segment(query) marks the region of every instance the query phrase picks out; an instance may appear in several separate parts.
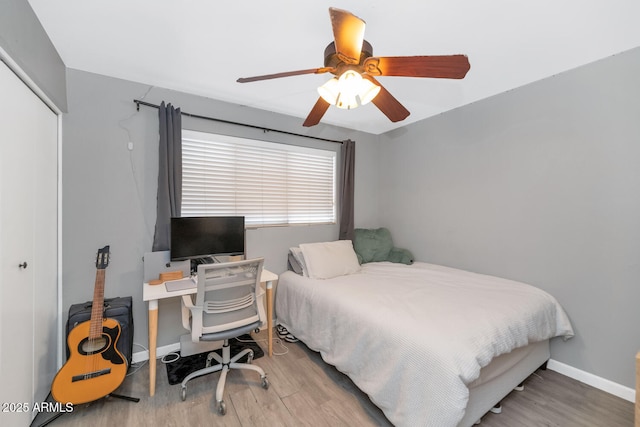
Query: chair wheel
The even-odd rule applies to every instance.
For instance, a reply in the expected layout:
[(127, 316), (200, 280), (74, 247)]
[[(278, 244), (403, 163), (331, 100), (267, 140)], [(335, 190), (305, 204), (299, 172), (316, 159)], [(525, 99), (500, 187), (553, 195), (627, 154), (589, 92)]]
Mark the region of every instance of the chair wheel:
[(224, 401), (222, 400), (218, 402), (218, 405), (217, 410), (218, 414), (224, 416), (226, 413), (226, 405)]
[(270, 389), (269, 388), (269, 382), (266, 376), (262, 378), (262, 387), (266, 390)]
[(186, 400), (186, 386), (183, 386), (181, 390), (181, 400), (184, 401)]

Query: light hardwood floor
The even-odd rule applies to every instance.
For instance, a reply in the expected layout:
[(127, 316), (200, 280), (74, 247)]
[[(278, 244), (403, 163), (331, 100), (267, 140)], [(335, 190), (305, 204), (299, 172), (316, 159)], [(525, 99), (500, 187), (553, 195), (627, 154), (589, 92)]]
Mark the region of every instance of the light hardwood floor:
[[(322, 361), (321, 357), (301, 343), (287, 344), (288, 350), (286, 354), (269, 358), (265, 356), (253, 362), (266, 370), (270, 383), (269, 391), (261, 388), (258, 375), (253, 372), (234, 371), (228, 375), (224, 399), (227, 406), (227, 414), (221, 417), (216, 413), (215, 390), (218, 374), (201, 377), (188, 383), (186, 402), (180, 399), (180, 385), (168, 385), (165, 365), (158, 362), (156, 396), (148, 397), (148, 364), (129, 376), (116, 393), (140, 398), (140, 402), (134, 403), (111, 397), (78, 407), (49, 424), (53, 427), (72, 426), (202, 426), (206, 425), (243, 427), (266, 426), (392, 426), (380, 410), (344, 375)], [(479, 427), (553, 426), (564, 427), (628, 427), (633, 425), (633, 403), (618, 398), (549, 370), (539, 371), (525, 381), (525, 390), (521, 392), (514, 391), (502, 401), (502, 414), (486, 414)], [(266, 331), (255, 336), (265, 349)], [(274, 353), (284, 351), (279, 345), (274, 344)]]

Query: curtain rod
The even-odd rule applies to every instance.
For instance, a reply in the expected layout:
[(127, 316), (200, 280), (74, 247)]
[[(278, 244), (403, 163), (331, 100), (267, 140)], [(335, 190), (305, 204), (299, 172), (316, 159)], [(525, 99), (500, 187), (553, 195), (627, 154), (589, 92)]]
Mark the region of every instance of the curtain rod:
[[(201, 119), (209, 120), (229, 124), (237, 125), (261, 130), (267, 132), (273, 132), (312, 139), (329, 142), (338, 143), (342, 144), (343, 141), (329, 139), (285, 131), (253, 125), (231, 121), (194, 114), (181, 111), (181, 115)], [(134, 99), (133, 101), (137, 107), (137, 111), (139, 111), (141, 105), (158, 109), (161, 106), (140, 100)]]

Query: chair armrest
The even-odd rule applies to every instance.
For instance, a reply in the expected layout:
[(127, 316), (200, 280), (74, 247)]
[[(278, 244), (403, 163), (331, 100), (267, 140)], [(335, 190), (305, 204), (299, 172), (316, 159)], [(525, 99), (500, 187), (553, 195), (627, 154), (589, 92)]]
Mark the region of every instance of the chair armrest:
[(190, 331), (191, 329), (190, 319), (191, 317), (191, 312), (190, 308), (194, 306), (190, 295), (183, 295), (181, 299), (182, 299), (181, 308), (182, 320), (182, 324), (184, 328)]
[(183, 327), (191, 332), (192, 337), (192, 341), (196, 342), (200, 341), (203, 329), (202, 320), (202, 315), (203, 311), (202, 307), (195, 306), (191, 295), (182, 295), (182, 319)]

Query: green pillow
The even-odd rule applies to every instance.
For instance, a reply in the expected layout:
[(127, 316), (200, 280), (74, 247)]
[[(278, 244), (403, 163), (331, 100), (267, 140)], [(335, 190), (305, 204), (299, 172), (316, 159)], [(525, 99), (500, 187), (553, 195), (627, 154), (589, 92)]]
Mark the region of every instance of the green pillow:
[(355, 229), (354, 234), (353, 245), (360, 264), (371, 262), (377, 262), (388, 261), (396, 263), (401, 263), (409, 265), (414, 262), (413, 256), (409, 250), (394, 247), (393, 244), (390, 231), (385, 227), (374, 229)]
[(353, 242), (355, 251), (362, 263), (386, 261), (393, 246), (390, 230), (384, 228), (376, 229), (355, 229)]
[(413, 264), (414, 261), (412, 253), (406, 249), (394, 248), (390, 252), (389, 256), (388, 261), (396, 263), (401, 263), (409, 265)]

